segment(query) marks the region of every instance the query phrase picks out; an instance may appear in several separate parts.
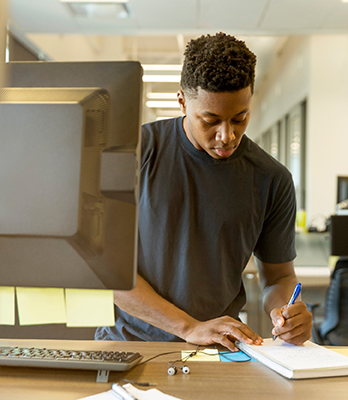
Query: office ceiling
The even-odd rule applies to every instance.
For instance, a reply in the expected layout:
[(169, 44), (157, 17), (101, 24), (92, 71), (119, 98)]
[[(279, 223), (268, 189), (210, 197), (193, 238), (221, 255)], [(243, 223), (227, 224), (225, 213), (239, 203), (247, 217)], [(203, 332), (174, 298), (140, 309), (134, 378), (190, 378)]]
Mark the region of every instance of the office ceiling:
[(129, 18), (118, 18), (117, 11), (114, 12), (110, 5), (104, 5), (106, 12), (106, 16), (86, 17), (75, 15), (67, 5), (57, 0), (9, 0), (11, 18), (27, 32), (44, 33), (73, 33), (103, 35), (177, 34), (184, 33), (194, 34), (198, 31), (205, 32), (210, 31), (215, 32), (220, 30), (232, 32), (239, 35), (274, 35), (305, 34), (321, 32), (341, 32), (348, 30), (348, 4), (343, 3), (339, 0), (129, 0), (126, 6), (129, 11)]
[(77, 15), (68, 5), (57, 0), (8, 0), (11, 29), (23, 38), (27, 36), (52, 35), (86, 35), (91, 46), (97, 47), (107, 37), (117, 36), (122, 38), (123, 54), (126, 59), (137, 59), (144, 63), (179, 64), (182, 60), (182, 55), (187, 41), (202, 34), (223, 31), (241, 37), (258, 56), (257, 76), (256, 84), (260, 81), (273, 58), (286, 41), (289, 35), (302, 35), (323, 33), (327, 34), (348, 32), (348, 3), (344, 3), (340, 0), (129, 0), (121, 11), (108, 4), (100, 5), (95, 15)]
[(259, 71), (263, 71), (267, 66), (269, 60), (283, 43), (286, 36), (321, 33), (340, 33), (348, 31), (348, 3), (344, 3), (340, 0), (129, 0), (126, 4), (128, 18), (122, 18), (126, 14), (113, 9), (111, 5), (100, 5), (100, 11), (93, 16), (83, 16), (75, 14), (67, 4), (57, 0), (8, 0), (12, 29), (23, 36), (30, 34), (57, 34), (64, 35), (71, 34), (88, 35), (89, 38), (114, 35), (123, 36), (124, 52), (129, 59), (137, 57), (146, 63), (180, 63), (185, 45), (190, 38), (205, 33), (214, 33), (218, 31), (224, 31), (244, 38), (249, 46), (258, 56)]

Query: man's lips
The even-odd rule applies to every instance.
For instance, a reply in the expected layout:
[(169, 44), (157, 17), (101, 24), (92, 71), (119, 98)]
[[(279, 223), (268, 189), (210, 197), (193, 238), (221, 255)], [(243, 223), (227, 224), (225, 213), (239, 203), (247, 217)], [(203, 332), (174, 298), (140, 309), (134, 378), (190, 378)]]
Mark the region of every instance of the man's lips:
[(229, 157), (234, 151), (237, 147), (236, 145), (228, 148), (218, 148), (220, 147), (214, 148), (215, 153), (221, 157)]

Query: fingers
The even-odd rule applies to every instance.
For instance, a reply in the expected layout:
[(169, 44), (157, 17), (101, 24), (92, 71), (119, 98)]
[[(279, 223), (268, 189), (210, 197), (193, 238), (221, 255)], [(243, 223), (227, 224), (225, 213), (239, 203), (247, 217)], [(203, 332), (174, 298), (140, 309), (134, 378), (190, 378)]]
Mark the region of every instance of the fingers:
[[(272, 331), (272, 334), (277, 336), (281, 339), (289, 343), (300, 345), (302, 344), (311, 337), (312, 321), (312, 316), (303, 302), (299, 302), (285, 309), (281, 312), (284, 318), (284, 324), (281, 326), (275, 325)], [(273, 312), (274, 315), (278, 315), (278, 312)], [(273, 315), (272, 316), (272, 323), (274, 320)]]
[(274, 327), (281, 327), (284, 325), (285, 321), (285, 319), (282, 313), (282, 310), (284, 309), (277, 309), (277, 308), (272, 310), (270, 316)]
[(236, 352), (240, 350), (235, 346), (234, 342), (230, 340), (230, 339), (227, 335), (223, 334), (224, 335), (220, 335), (215, 339), (215, 343), (221, 344), (221, 345), (225, 347), (232, 352)]
[(213, 342), (218, 343), (227, 348), (231, 351), (236, 352), (240, 350), (235, 346), (234, 342), (237, 340), (249, 344), (254, 344), (261, 345), (263, 341), (261, 337), (254, 332), (246, 325), (238, 321), (234, 321), (233, 325), (229, 324), (225, 330), (222, 334), (217, 334)]
[(221, 325), (224, 329), (223, 335), (218, 342), (232, 351), (239, 351), (233, 343), (237, 340), (248, 344), (252, 344), (261, 345), (263, 341), (261, 337), (246, 325), (241, 322), (236, 320), (231, 320), (234, 322), (228, 321)]
[(287, 308), (285, 306), (284, 309), (282, 310), (282, 314), (286, 320), (287, 319), (288, 319), (303, 312), (308, 311), (306, 306), (304, 302), (300, 301), (302, 302), (297, 302)]
[[(261, 344), (263, 339), (250, 328), (245, 324), (237, 320), (234, 320), (228, 317), (224, 317), (222, 318), (228, 318), (228, 320), (220, 325), (223, 330), (223, 334), (229, 337), (232, 341), (238, 340), (250, 344)], [(234, 321), (232, 324), (230, 320)]]
[(245, 324), (228, 316), (224, 316), (216, 319), (203, 322), (197, 322), (195, 325), (185, 337), (186, 342), (204, 345), (209, 345), (218, 343), (232, 351), (239, 351), (234, 344), (236, 340), (250, 344), (262, 344), (262, 338), (254, 332)]
[(291, 331), (284, 334), (278, 335), (278, 337), (288, 343), (296, 345), (301, 345), (311, 338), (311, 334), (307, 331), (303, 331), (302, 327), (297, 327)]

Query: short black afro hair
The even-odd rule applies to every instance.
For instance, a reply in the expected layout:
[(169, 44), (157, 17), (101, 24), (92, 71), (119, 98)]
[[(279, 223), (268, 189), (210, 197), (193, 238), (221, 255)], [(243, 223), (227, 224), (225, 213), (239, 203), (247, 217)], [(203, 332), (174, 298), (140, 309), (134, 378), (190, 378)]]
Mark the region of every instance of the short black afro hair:
[(237, 39), (233, 36), (220, 32), (213, 36), (210, 35), (202, 36), (189, 42), (184, 53), (185, 57), (181, 77), (181, 87), (185, 94), (192, 97), (196, 96), (198, 88), (212, 92), (234, 92), (250, 86), (253, 93), (255, 74), (256, 56), (248, 48), (243, 41)]

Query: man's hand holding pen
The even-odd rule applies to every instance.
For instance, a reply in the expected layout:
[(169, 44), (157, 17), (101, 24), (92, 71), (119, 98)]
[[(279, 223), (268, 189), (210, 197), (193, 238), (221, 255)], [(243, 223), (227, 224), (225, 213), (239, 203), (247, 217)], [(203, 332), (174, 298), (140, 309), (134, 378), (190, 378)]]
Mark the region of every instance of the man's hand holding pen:
[(270, 316), (274, 327), (272, 331), (274, 338), (278, 337), (286, 342), (297, 345), (301, 345), (311, 337), (312, 321), (312, 315), (308, 310), (304, 302), (300, 301), (295, 302), (295, 301), (299, 295), (301, 288), (300, 284), (296, 286), (296, 287), (292, 296), (287, 305), (285, 305), (281, 308), (276, 308), (271, 311)]

